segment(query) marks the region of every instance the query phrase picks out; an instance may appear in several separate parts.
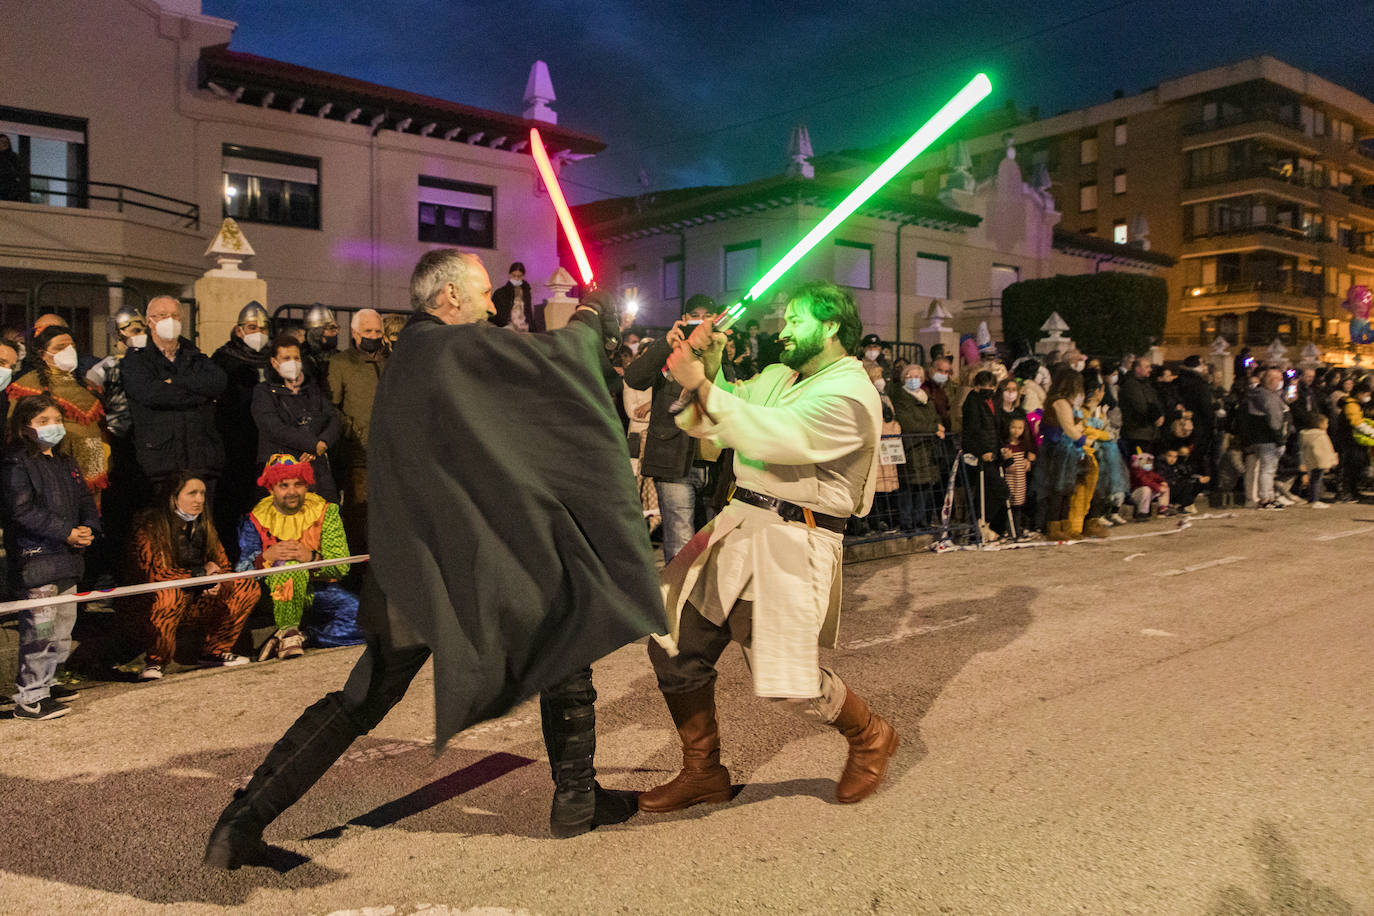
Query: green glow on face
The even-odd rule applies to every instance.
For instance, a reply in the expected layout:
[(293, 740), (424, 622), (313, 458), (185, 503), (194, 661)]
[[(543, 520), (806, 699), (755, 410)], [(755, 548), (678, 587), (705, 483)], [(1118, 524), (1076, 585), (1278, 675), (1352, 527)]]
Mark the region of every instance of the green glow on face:
[(750, 289), (744, 299), (732, 306), (723, 315), (716, 327), (725, 330), (742, 316), (748, 304), (756, 300), (771, 287), (812, 249), (832, 232), (867, 200), (979, 103), (991, 93), (992, 85), (986, 74), (978, 74), (797, 243)]

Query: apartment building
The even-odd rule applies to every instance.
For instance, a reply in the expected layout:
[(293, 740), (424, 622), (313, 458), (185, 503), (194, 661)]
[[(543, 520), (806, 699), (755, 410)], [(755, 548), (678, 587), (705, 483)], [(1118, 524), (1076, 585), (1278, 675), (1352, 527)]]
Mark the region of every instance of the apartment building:
[(190, 285), (213, 264), (203, 254), (225, 216), (235, 218), (257, 253), (245, 266), (268, 282), (269, 306), (320, 301), (343, 308), (406, 309), (410, 269), (423, 250), (443, 245), (474, 251), (499, 278), (512, 260), (523, 260), (533, 281), (547, 279), (558, 266), (556, 217), (538, 181), (527, 147), (528, 128), (538, 125), (552, 155), (561, 165), (602, 151), (601, 140), (557, 124), (546, 70), (538, 64), (526, 90), (524, 115), (486, 110), (233, 51), (234, 22), (201, 15), (200, 0), (47, 0), (16, 5), (5, 24), (6, 47), (24, 52), (0, 55), (0, 128), (21, 158), (22, 187), (0, 202), (0, 325), (22, 327), (38, 311), (58, 311), (72, 323), (81, 349), (104, 351), (107, 313), (127, 298), (139, 305), (155, 294), (191, 295)]
[[(1027, 120), (1011, 129), (1028, 170), (1042, 172), (1069, 229), (1126, 244), (1148, 244), (1178, 254), (1178, 263), (1168, 271), (1170, 302), (1164, 347), (1168, 356), (1191, 352), (1221, 336), (1234, 345), (1266, 346), (1277, 338), (1287, 346), (1318, 345), (1326, 359), (1339, 363), (1374, 355), (1374, 348), (1350, 346), (1342, 301), (1350, 285), (1374, 283), (1374, 111), (1374, 101), (1271, 57), (1264, 56), (1163, 82), (1140, 93), (1044, 119)], [(1002, 131), (964, 139), (957, 155), (970, 158), (976, 176), (994, 168), (1004, 140)], [(923, 156), (911, 168), (924, 189), (936, 190), (957, 147), (949, 146)]]

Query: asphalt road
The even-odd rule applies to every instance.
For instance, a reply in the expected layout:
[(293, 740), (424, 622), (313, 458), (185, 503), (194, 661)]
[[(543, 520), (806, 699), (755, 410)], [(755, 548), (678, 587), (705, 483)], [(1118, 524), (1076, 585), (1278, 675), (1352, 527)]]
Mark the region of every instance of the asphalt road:
[[(214, 816), (303, 707), (341, 683), (358, 649), (313, 652), (301, 660), (181, 675), (150, 685), (103, 685), (87, 691), (70, 717), (47, 723), (0, 721), (0, 912), (478, 913), (1192, 913), (1213, 915), (1374, 913), (1374, 713), (1370, 712), (1374, 643), (1367, 574), (1374, 551), (1374, 507), (1342, 506), (1199, 520), (1183, 531), (1162, 521), (1130, 526), (1109, 542), (979, 553), (925, 554), (848, 566), (838, 671), (897, 726), (904, 740), (885, 789), (857, 807), (833, 803), (833, 782), (844, 760), (844, 739), (752, 694), (738, 652), (726, 653), (720, 698), (725, 760), (741, 790), (732, 803), (632, 821), (563, 842), (547, 836), (548, 776), (534, 703), (462, 735), (437, 759), (432, 752), (432, 684), (426, 669), (404, 702), (268, 832), (268, 839), (303, 860), (290, 870), (207, 871), (198, 860)], [(597, 666), (601, 780), (610, 787), (644, 790), (675, 772), (678, 746), (640, 645), (628, 647)]]

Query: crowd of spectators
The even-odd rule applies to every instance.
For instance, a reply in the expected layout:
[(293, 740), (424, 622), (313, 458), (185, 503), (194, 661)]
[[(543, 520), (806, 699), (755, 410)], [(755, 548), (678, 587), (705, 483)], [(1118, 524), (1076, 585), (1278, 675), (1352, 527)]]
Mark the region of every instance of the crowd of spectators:
[[(8, 329), (0, 342), (0, 396), (8, 416), (2, 472), (6, 599), (42, 599), (83, 589), (156, 582), (343, 558), (366, 551), (366, 449), (373, 396), (400, 325), (369, 308), (353, 313), (350, 346), (338, 350), (339, 327), (331, 310), (315, 305), (301, 326), (274, 336), (266, 309), (254, 301), (241, 311), (229, 339), (208, 356), (185, 333), (183, 306), (173, 297), (156, 297), (142, 313), (127, 307), (111, 317), (110, 354), (102, 359), (78, 352), (73, 331), (55, 314), (41, 315), (31, 330)], [(156, 681), (179, 657), (204, 667), (243, 666), (249, 656), (296, 658), (309, 646), (347, 645), (363, 641), (356, 623), (356, 578), (346, 563), (169, 589), (119, 599), (111, 608), (118, 623), (106, 658), (140, 681)], [(79, 615), (75, 603), (37, 606), (19, 613), (19, 652), (14, 717), (48, 720), (68, 713), (75, 691), (62, 682)], [(256, 608), (277, 624), (259, 647), (246, 627)]]
[[(300, 327), (277, 329), (259, 303), (244, 306), (229, 337), (208, 356), (185, 333), (183, 306), (176, 298), (160, 297), (112, 316), (108, 357), (79, 353), (74, 333), (56, 314), (41, 315), (31, 330), (6, 329), (0, 339), (0, 401), (9, 416), (1, 471), (7, 599), (44, 599), (73, 591), (321, 561), (317, 568), (161, 590), (125, 600), (113, 610), (127, 636), (121, 667), (132, 677), (154, 682), (182, 658), (207, 667), (300, 656), (308, 647), (358, 643), (356, 572), (336, 561), (367, 550), (366, 461), (372, 400), (406, 316), (355, 311), (339, 350), (340, 327), (329, 308), (314, 306)], [(874, 509), (847, 530), (854, 537), (936, 531), (960, 510), (983, 540), (1102, 537), (1114, 526), (1197, 511), (1197, 503), (1265, 510), (1362, 498), (1374, 445), (1374, 379), (1363, 371), (1262, 365), (1245, 351), (1227, 368), (1228, 386), (1199, 356), (1155, 366), (1146, 356), (1110, 363), (1072, 350), (1043, 358), (1003, 359), (991, 345), (966, 361), (936, 350), (929, 359), (906, 360), (871, 333), (857, 350), (883, 405), (883, 440)], [(734, 456), (684, 434), (673, 420), (680, 389), (662, 370), (672, 348), (719, 308), (708, 296), (690, 297), (680, 320), (661, 334), (629, 326), (610, 362), (621, 377), (617, 399), (647, 520), (668, 561), (729, 497)], [(20, 614), (15, 717), (44, 720), (66, 714), (75, 692), (62, 681), (78, 607), (70, 603), (39, 606)], [(781, 343), (752, 320), (729, 333), (722, 369), (728, 380), (747, 379), (781, 358)], [(518, 262), (499, 293), (493, 323), (536, 332), (543, 323)], [(247, 625), (255, 613), (273, 622), (255, 644)]]

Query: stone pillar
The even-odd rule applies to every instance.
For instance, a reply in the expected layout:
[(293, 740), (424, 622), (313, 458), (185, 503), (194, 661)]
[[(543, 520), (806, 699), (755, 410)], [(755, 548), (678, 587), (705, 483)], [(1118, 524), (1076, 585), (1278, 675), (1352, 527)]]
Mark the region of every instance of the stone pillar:
[[(125, 289), (117, 284), (122, 284), (125, 280), (124, 275), (112, 272), (106, 275), (106, 279), (109, 284), (108, 291), (108, 315), (113, 316), (125, 305)], [(93, 331), (92, 350), (95, 355), (103, 356), (108, 355), (110, 347), (110, 332), (111, 324), (109, 320), (98, 322)], [(146, 306), (146, 302), (141, 305)]]
[(929, 325), (916, 332), (916, 339), (923, 349), (929, 362), (932, 348), (938, 344), (943, 346), (945, 353), (951, 360), (956, 369), (957, 377), (959, 335), (954, 329), (945, 327), (944, 322), (953, 317), (938, 299), (930, 303), (927, 314)]
[(1210, 346), (1208, 360), (1212, 368), (1214, 383), (1218, 385), (1228, 392), (1234, 383), (1234, 362), (1230, 349), (1230, 345), (1226, 338), (1218, 336)]
[(1075, 348), (1074, 341), (1062, 335), (1069, 330), (1067, 323), (1054, 311), (1041, 327), (1041, 330), (1047, 332), (1047, 337), (1037, 343), (1034, 348), (1037, 355), (1044, 356), (1057, 352), (1062, 353)]
[(579, 300), (570, 297), (566, 294), (575, 285), (572, 277), (561, 265), (545, 283), (550, 295), (544, 307), (544, 325), (546, 330), (550, 331), (566, 326), (573, 313), (579, 304)]
[(194, 293), (197, 304), (197, 326), (194, 330), (196, 345), (205, 352), (212, 352), (228, 340), (236, 323), (239, 311), (252, 300), (268, 308), (267, 284), (252, 271), (241, 270), (238, 266), (242, 259), (255, 253), (232, 219), (225, 219), (215, 239), (206, 250), (207, 255), (217, 255), (218, 266), (208, 271), (194, 285)]

